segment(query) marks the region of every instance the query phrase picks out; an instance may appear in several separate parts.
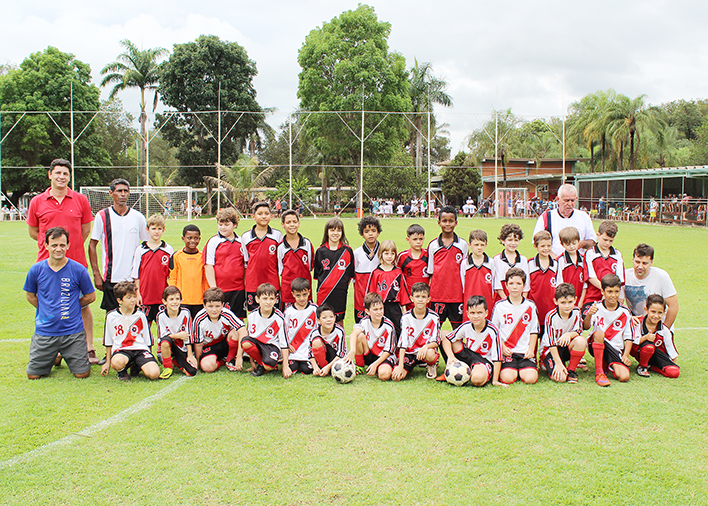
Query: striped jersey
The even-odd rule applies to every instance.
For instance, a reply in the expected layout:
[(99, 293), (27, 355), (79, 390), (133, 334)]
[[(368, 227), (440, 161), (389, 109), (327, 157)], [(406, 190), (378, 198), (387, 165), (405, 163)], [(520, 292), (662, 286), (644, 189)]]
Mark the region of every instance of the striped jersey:
[(314, 250), (310, 241), (298, 233), (299, 241), (297, 248), (292, 248), (285, 238), (277, 248), (278, 272), (281, 277), (281, 301), (286, 304), (295, 302), (291, 288), (291, 284), (294, 279), (299, 277), (306, 279), (311, 283), (314, 257)]
[(624, 351), (624, 341), (633, 341), (632, 316), (630, 311), (626, 306), (619, 304), (613, 311), (606, 308), (604, 300), (597, 304), (598, 311), (591, 318), (591, 335), (597, 330), (602, 330), (605, 334), (605, 341), (610, 343), (611, 346), (621, 353)]
[(286, 336), (286, 325), (283, 315), (279, 310), (274, 308), (268, 317), (263, 316), (260, 307), (248, 313), (248, 337), (256, 340), (261, 343), (276, 346), (281, 349), (288, 347)]
[[(593, 248), (587, 250), (585, 254), (585, 279), (596, 278), (600, 281), (604, 275), (611, 274), (616, 274), (620, 279), (623, 286), (624, 284), (624, 274), (625, 270), (621, 253), (612, 246), (607, 257), (600, 252), (599, 248), (596, 244)], [(601, 290), (588, 282), (588, 288), (584, 302), (585, 303), (598, 301), (602, 299), (602, 295)]]
[(408, 311), (401, 316), (401, 334), (398, 339), (398, 349), (404, 349), (407, 354), (417, 353), (425, 344), (440, 343), (440, 324), (438, 314), (428, 308), (425, 314), (421, 319), (414, 314), (414, 310)]
[(580, 335), (583, 331), (583, 320), (580, 309), (576, 307), (571, 312), (567, 319), (563, 319), (556, 308), (551, 311), (546, 315), (543, 334), (540, 345), (541, 349), (540, 360), (544, 360), (551, 347), (557, 347), (559, 339), (565, 334), (571, 332), (576, 332)]
[(298, 309), (293, 305), (289, 305), (284, 312), (284, 316), (286, 327), (286, 334), (288, 343), (295, 351), (290, 353), (289, 358), (291, 360), (305, 361), (309, 359), (310, 334), (317, 325), (317, 318), (316, 313), (317, 305), (310, 303), (303, 309)]
[(377, 241), (373, 250), (368, 247), (365, 243), (354, 251), (355, 278), (354, 285), (355, 290), (354, 295), (354, 306), (356, 311), (364, 311), (364, 306), (363, 299), (368, 292), (367, 288), (371, 273), (379, 266), (378, 252), (381, 244)]
[(493, 313), (492, 319), (492, 323), (499, 331), (501, 341), (512, 353), (525, 354), (527, 353), (531, 344), (531, 334), (538, 334), (539, 326), (536, 307), (534, 303), (526, 298), (522, 298), (521, 304), (513, 304), (507, 299), (503, 299), (496, 303)]
[(343, 314), (346, 310), (348, 287), (351, 280), (355, 275), (353, 250), (347, 245), (340, 242), (338, 249), (332, 251), (327, 244), (321, 246), (315, 251), (314, 276), (318, 281), (317, 296), (317, 304), (321, 305), (326, 303), (332, 306), (336, 314)]
[(251, 293), (256, 292), (259, 285), (263, 283), (269, 283), (279, 290), (280, 286), (278, 271), (277, 249), (283, 240), (282, 233), (268, 226), (266, 233), (261, 239), (256, 235), (256, 224), (252, 229), (244, 233), (240, 238), (243, 245), (244, 261), (246, 265), (245, 274), (245, 291)]
[(370, 317), (367, 316), (361, 319), (359, 323), (354, 325), (354, 329), (358, 329), (364, 333), (369, 349), (374, 355), (379, 356), (384, 352), (394, 355), (396, 341), (396, 337), (393, 323), (388, 318), (383, 317), (380, 325), (376, 328), (373, 324)]
[[(675, 346), (673, 332), (660, 321), (656, 327), (654, 345), (666, 353), (672, 361), (678, 356), (678, 352)], [(650, 333), (646, 326), (646, 315), (643, 315), (636, 326), (634, 332), (634, 344), (639, 345), (639, 341), (642, 336)]]
[(214, 267), (214, 271), (216, 286), (225, 292), (240, 291), (245, 290), (245, 262), (242, 241), (235, 233), (233, 241), (218, 233), (209, 239), (203, 251), (203, 265), (210, 265)]
[(537, 255), (528, 261), (529, 292), (528, 298), (534, 302), (537, 308), (539, 322), (544, 322), (547, 314), (555, 308), (553, 301), (557, 282), (557, 274), (558, 262), (551, 257), (548, 258), (549, 264), (544, 270), (540, 264), (540, 256)]
[(326, 343), (330, 345), (335, 350), (338, 357), (343, 358), (347, 353), (346, 335), (343, 327), (338, 324), (335, 324), (334, 328), (329, 334), (325, 335), (322, 333), (322, 329), (320, 325), (317, 325), (312, 331), (309, 337), (309, 347), (308, 358), (310, 359), (314, 358), (314, 354), (312, 352), (312, 341), (317, 338), (321, 338)]
[(370, 275), (366, 288), (365, 293), (369, 293), (373, 292), (378, 293), (382, 297), (384, 304), (389, 303), (396, 303), (402, 305), (406, 305), (410, 303), (410, 293), (401, 269), (395, 266), (392, 270), (387, 271), (378, 266)]
[(485, 321), (485, 325), (482, 331), (477, 331), (471, 322), (467, 321), (461, 325), (451, 333), (447, 337), (450, 342), (460, 341), (464, 347), (476, 353), (489, 362), (499, 362), (501, 359), (501, 344), (498, 329), (488, 321)]
[(462, 302), (463, 288), (459, 273), (461, 263), (468, 254), (468, 244), (455, 234), (452, 243), (448, 246), (444, 246), (442, 234), (437, 238), (430, 242), (427, 249), (428, 253), (428, 267), (427, 271), (430, 277), (431, 295), (431, 302), (449, 302), (458, 303)]
[(132, 279), (139, 279), (139, 286), (143, 304), (150, 305), (162, 303), (162, 295), (164, 290), (167, 286), (170, 272), (170, 259), (174, 252), (173, 248), (162, 240), (160, 245), (154, 250), (150, 248), (145, 240), (135, 251), (133, 260)]
[(158, 338), (161, 342), (163, 338), (186, 331), (188, 334), (187, 342), (181, 339), (173, 339), (174, 344), (183, 352), (187, 352), (186, 344), (193, 344), (192, 333), (192, 321), (190, 311), (182, 307), (176, 317), (172, 318), (168, 316), (167, 309), (163, 307), (158, 313), (156, 319)]
[(112, 347), (112, 353), (122, 350), (149, 350), (153, 343), (146, 316), (142, 311), (136, 309), (131, 315), (123, 315), (118, 308), (106, 313), (106, 318), (104, 334), (103, 345), (107, 347)]
[(206, 346), (211, 346), (225, 340), (231, 330), (238, 330), (244, 326), (243, 321), (228, 309), (224, 308), (216, 321), (212, 321), (205, 308), (198, 312), (193, 321), (192, 339), (194, 343), (200, 343)]

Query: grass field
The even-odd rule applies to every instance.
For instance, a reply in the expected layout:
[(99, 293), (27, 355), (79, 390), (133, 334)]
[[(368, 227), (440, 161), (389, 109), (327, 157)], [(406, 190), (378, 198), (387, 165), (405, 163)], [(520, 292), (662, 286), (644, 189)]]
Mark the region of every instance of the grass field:
[[(669, 271), (679, 292), (680, 305), (676, 336), (682, 370), (680, 379), (638, 378), (603, 389), (595, 386), (593, 372), (581, 373), (578, 385), (554, 384), (543, 375), (536, 385), (515, 384), (508, 388), (457, 388), (424, 379), (424, 369), (398, 385), (360, 376), (350, 385), (338, 385), (330, 378), (264, 376), (260, 378), (224, 370), (187, 379), (177, 373), (168, 381), (150, 382), (142, 378), (123, 384), (112, 374), (104, 379), (95, 366), (89, 379), (76, 381), (64, 365), (40, 381), (27, 381), (25, 373), (34, 313), (21, 288), (36, 251), (23, 223), (0, 223), (1, 268), (0, 298), (0, 504), (507, 504), (706, 504), (708, 500), (708, 368), (703, 357), (708, 336), (705, 252), (708, 248), (708, 231), (622, 223), (616, 242), (628, 267), (633, 247), (643, 241), (656, 247), (655, 264)], [(502, 250), (494, 239), (503, 221), (461, 219), (457, 231), (465, 239), (472, 228), (484, 228), (490, 235), (489, 254)], [(405, 229), (412, 220), (384, 220), (382, 235), (405, 247)], [(317, 245), (321, 239), (324, 220), (303, 220), (301, 231)], [(183, 222), (170, 222), (164, 239), (178, 249)], [(534, 222), (520, 221), (526, 235), (520, 248), (523, 255), (533, 255), (530, 237)], [(360, 245), (355, 220), (344, 221), (351, 245)], [(103, 313), (95, 303), (96, 343), (100, 351)], [(214, 220), (199, 220), (204, 242), (216, 229)], [(439, 230), (435, 221), (421, 220), (431, 239)], [(352, 301), (344, 329), (350, 333)], [(237, 230), (241, 233), (253, 224), (245, 221)]]

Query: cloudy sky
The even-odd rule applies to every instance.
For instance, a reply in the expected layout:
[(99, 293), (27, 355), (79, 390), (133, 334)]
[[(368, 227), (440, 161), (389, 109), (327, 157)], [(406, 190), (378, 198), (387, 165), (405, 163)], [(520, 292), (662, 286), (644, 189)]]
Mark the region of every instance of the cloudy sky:
[[(389, 48), (404, 55), (410, 66), (415, 58), (432, 64), (436, 75), (447, 80), (454, 107), (436, 109), (440, 121), (450, 123), (453, 154), (465, 147), (465, 137), (485, 121), (493, 109), (511, 108), (516, 114), (534, 117), (561, 116), (569, 103), (597, 90), (612, 88), (631, 97), (646, 93), (648, 103), (708, 97), (708, 39), (705, 24), (708, 4), (681, 0), (507, 1), (450, 0), (397, 2), (376, 0), (367, 3), (375, 7), (379, 19), (392, 24)], [(99, 70), (122, 51), (118, 41), (126, 37), (142, 47), (172, 48), (173, 44), (191, 41), (201, 34), (214, 34), (242, 45), (257, 64), (259, 75), (254, 79), (260, 105), (278, 109), (270, 121), (276, 128), (297, 105), (298, 65), (296, 56), (308, 33), (346, 10), (357, 8), (357, 2), (337, 0), (264, 1), (135, 1), (106, 2), (79, 0), (4, 2), (0, 34), (0, 63), (19, 63), (29, 54), (52, 45), (91, 65), (95, 82), (100, 80)], [(137, 94), (126, 92), (120, 95), (127, 110), (138, 110)]]

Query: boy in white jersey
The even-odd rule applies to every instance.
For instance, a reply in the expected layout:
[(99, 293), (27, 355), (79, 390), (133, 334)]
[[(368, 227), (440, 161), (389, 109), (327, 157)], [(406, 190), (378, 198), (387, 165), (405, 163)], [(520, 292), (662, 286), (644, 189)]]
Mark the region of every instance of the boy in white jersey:
[(197, 372), (197, 362), (193, 353), (192, 326), (191, 314), (188, 309), (181, 307), (182, 298), (180, 290), (175, 286), (169, 286), (164, 289), (162, 296), (163, 307), (157, 314), (156, 320), (158, 333), (159, 345), (163, 360), (163, 369), (159, 379), (168, 379), (173, 374), (173, 363), (177, 362), (177, 366), (186, 376), (194, 376)]
[(355, 325), (350, 337), (350, 350), (345, 360), (350, 363), (355, 361), (357, 368), (366, 368), (366, 374), (370, 376), (377, 375), (380, 380), (385, 381), (390, 380), (393, 369), (392, 357), (396, 338), (393, 322), (384, 316), (384, 303), (382, 297), (377, 293), (368, 293), (364, 298), (363, 304), (367, 315)]
[(316, 305), (311, 302), (311, 291), (309, 279), (301, 278), (295, 278), (290, 285), (292, 296), (295, 302), (287, 307), (284, 312), (288, 345), (288, 360), (283, 359), (283, 377), (287, 378), (298, 371), (304, 374), (313, 374), (312, 365), (309, 360), (310, 334), (317, 325)]
[(277, 369), (278, 363), (281, 357), (281, 349), (284, 363), (287, 363), (289, 352), (286, 337), (285, 321), (283, 315), (276, 307), (278, 300), (278, 291), (275, 286), (269, 283), (262, 283), (257, 288), (255, 299), (259, 307), (248, 314), (248, 336), (242, 337), (236, 360), (236, 369), (241, 370), (244, 352), (249, 355), (252, 366), (251, 376), (257, 377)]
[[(486, 318), (488, 313), (486, 297), (479, 295), (470, 296), (467, 302), (467, 321), (443, 338), (441, 346), (446, 362), (460, 360), (471, 367), (471, 382), (473, 386), (481, 387), (491, 380), (494, 386), (507, 386), (499, 380), (501, 365), (501, 344), (498, 331)], [(444, 373), (441, 379), (444, 380)]]
[(106, 348), (106, 355), (107, 359), (101, 370), (102, 375), (107, 375), (111, 367), (116, 370), (119, 380), (131, 380), (126, 368), (133, 365), (139, 367), (148, 378), (154, 380), (159, 377), (160, 372), (158, 363), (150, 351), (152, 341), (146, 316), (142, 311), (136, 310), (137, 296), (136, 286), (131, 282), (121, 281), (114, 286), (113, 291), (119, 307), (107, 313), (103, 343)]
[(403, 315), (401, 319), (401, 334), (398, 339), (398, 364), (393, 370), (392, 379), (396, 381), (404, 380), (417, 364), (427, 364), (426, 378), (435, 379), (437, 375), (437, 363), (439, 356), (437, 350), (440, 340), (440, 321), (437, 313), (427, 308), (430, 301), (430, 288), (427, 284), (420, 282), (414, 284), (411, 290), (412, 294), (411, 299), (415, 307)]
[(622, 382), (628, 381), (630, 377), (629, 365), (631, 364), (630, 355), (633, 340), (632, 321), (632, 315), (628, 308), (619, 303), (622, 281), (616, 274), (607, 274), (601, 279), (602, 300), (592, 304), (587, 311), (584, 322), (585, 329), (592, 327), (591, 335), (588, 339), (588, 349), (595, 359), (596, 369), (596, 383), (603, 388), (611, 385), (606, 375), (606, 371), (612, 371), (615, 378)]
[(317, 376), (325, 376), (329, 374), (335, 361), (345, 357), (346, 353), (346, 336), (343, 328), (336, 323), (336, 315), (331, 305), (325, 303), (319, 306), (316, 311), (318, 324), (312, 331), (310, 335), (310, 344), (309, 357), (313, 370), (313, 374)]
[(635, 328), (634, 337), (631, 354), (639, 363), (637, 367), (637, 375), (644, 377), (650, 377), (649, 369), (669, 378), (679, 378), (680, 368), (674, 361), (678, 354), (674, 344), (673, 333), (662, 321), (666, 308), (665, 298), (658, 294), (653, 294), (648, 296), (646, 300), (645, 315), (641, 317)]
[(538, 330), (538, 320), (536, 307), (534, 303), (523, 296), (526, 280), (526, 274), (521, 268), (512, 268), (506, 271), (505, 282), (509, 294), (507, 298), (500, 301), (494, 307), (492, 323), (499, 331), (502, 344), (502, 363), (500, 375), (500, 381), (509, 384), (519, 379), (525, 383), (532, 384), (537, 382), (538, 372), (536, 364), (536, 349)]
[[(557, 307), (546, 314), (544, 329), (541, 341), (541, 350), (540, 359), (544, 364), (551, 380), (559, 382), (577, 383), (578, 379), (576, 370), (585, 353), (586, 347), (585, 339), (581, 335), (583, 328), (583, 320), (580, 310), (575, 306), (576, 298), (576, 292), (574, 286), (569, 283), (562, 283), (556, 287), (553, 302)], [(568, 366), (563, 365), (568, 360)]]
[(239, 348), (239, 342), (246, 334), (246, 329), (242, 321), (232, 312), (224, 306), (224, 292), (219, 288), (208, 288), (203, 295), (204, 308), (198, 312), (193, 321), (193, 339), (196, 358), (202, 371), (209, 373), (216, 371), (225, 364), (230, 371), (238, 370), (235, 363), (235, 358)]

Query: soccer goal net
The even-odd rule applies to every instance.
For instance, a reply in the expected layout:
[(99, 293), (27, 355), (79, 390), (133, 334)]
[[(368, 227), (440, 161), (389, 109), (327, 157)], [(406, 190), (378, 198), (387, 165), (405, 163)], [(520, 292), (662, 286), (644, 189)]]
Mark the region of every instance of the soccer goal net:
[[(163, 214), (166, 219), (175, 218), (183, 218), (192, 219), (193, 203), (192, 188), (173, 186), (163, 187), (146, 186), (142, 187), (131, 187), (128, 202), (129, 206), (141, 212), (147, 217), (153, 214)], [(112, 198), (109, 194), (109, 187), (81, 187), (80, 191), (88, 198), (93, 214), (113, 204)]]
[(527, 217), (527, 188), (497, 188), (496, 202), (498, 206), (498, 215), (501, 217)]

